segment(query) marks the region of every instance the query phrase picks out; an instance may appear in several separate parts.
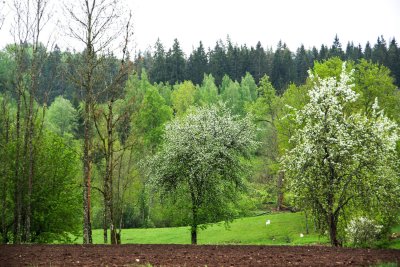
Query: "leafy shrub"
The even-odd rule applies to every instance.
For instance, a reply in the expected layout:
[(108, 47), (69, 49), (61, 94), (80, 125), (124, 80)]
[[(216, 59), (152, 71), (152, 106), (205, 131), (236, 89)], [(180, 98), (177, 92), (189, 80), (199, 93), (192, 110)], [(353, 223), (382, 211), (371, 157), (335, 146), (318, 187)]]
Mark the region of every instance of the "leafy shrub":
[(378, 240), (382, 230), (383, 226), (375, 223), (375, 221), (370, 219), (366, 217), (359, 217), (350, 221), (350, 222), (346, 228), (346, 233), (348, 241), (355, 247), (369, 247), (373, 244)]

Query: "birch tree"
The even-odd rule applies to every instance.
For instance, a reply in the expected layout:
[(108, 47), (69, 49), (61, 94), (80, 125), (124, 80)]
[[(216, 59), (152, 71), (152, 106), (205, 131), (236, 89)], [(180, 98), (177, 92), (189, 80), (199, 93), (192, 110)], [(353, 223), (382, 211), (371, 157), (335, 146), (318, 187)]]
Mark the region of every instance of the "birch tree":
[[(65, 27), (69, 35), (80, 43), (84, 47), (83, 56), (83, 60), (76, 77), (72, 77), (78, 87), (84, 91), (84, 108), (83, 117), (84, 133), (83, 156), (83, 209), (84, 213), (83, 232), (83, 243), (87, 244), (92, 242), (92, 238), (91, 219), (90, 215), (92, 162), (93, 132), (93, 127), (94, 107), (96, 103), (95, 85), (98, 93), (108, 90), (112, 96), (109, 100), (107, 120), (109, 123), (113, 124), (112, 106), (115, 99), (115, 90), (120, 87), (120, 82), (121, 72), (118, 72), (116, 79), (104, 80), (104, 74), (105, 58), (111, 53), (117, 52), (122, 57), (120, 71), (125, 72), (126, 57), (128, 53), (128, 40), (132, 34), (130, 16), (126, 16), (123, 10), (125, 7), (122, 2), (118, 2), (114, 0), (81, 0), (78, 4), (72, 3), (65, 4), (65, 9), (68, 19), (68, 23)], [(110, 142), (115, 138), (108, 136)], [(111, 154), (112, 149), (108, 148)]]
[(399, 174), (396, 170), (398, 163), (395, 150), (397, 140), (399, 140), (398, 125), (387, 118), (379, 108), (377, 101), (371, 106), (372, 116), (368, 117), (362, 113), (352, 113), (350, 105), (358, 99), (359, 95), (352, 90), (354, 86), (351, 72), (346, 72), (346, 64), (343, 64), (342, 71), (338, 79), (333, 77), (322, 79), (317, 76), (310, 75), (310, 79), (314, 82), (314, 86), (309, 92), (310, 101), (301, 109), (294, 112), (295, 120), (299, 129), (290, 140), (293, 145), (284, 158), (284, 164), (290, 179), (290, 187), (302, 207), (306, 210), (311, 210), (316, 218), (322, 231), (328, 230), (331, 244), (338, 247), (341, 243), (338, 228), (345, 214), (358, 212), (371, 213), (375, 205), (382, 218), (390, 213), (384, 212), (399, 206), (398, 199), (400, 199)]
[[(46, 57), (46, 53), (42, 51), (43, 46), (41, 42), (42, 31), (51, 17), (49, 12), (48, 1), (44, 0), (25, 1), (19, 0), (14, 0), (12, 6), (15, 16), (11, 31), (14, 37), (14, 49), (16, 64), (14, 86), (16, 89), (17, 101), (16, 126), (15, 183), (15, 190), (14, 197), (15, 201), (14, 220), (14, 243), (18, 243), (22, 240), (27, 242), (31, 241), (32, 205), (33, 184), (35, 177), (35, 155), (36, 151), (35, 144), (40, 134), (40, 130), (36, 129), (35, 122), (37, 118), (38, 110), (36, 103), (37, 92), (39, 88), (39, 79), (44, 61)], [(26, 130), (22, 141), (22, 130)], [(27, 183), (27, 189), (25, 193), (24, 186)], [(42, 122), (45, 109), (43, 109)]]

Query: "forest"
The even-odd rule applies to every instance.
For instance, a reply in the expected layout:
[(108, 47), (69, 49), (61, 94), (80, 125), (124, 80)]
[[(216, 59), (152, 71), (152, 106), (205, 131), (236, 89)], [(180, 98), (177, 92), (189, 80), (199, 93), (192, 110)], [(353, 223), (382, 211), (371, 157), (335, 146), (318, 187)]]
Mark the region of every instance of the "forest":
[[(256, 46), (238, 45), (228, 37), (226, 41), (218, 40), (214, 48), (204, 48), (202, 42), (187, 56), (176, 38), (169, 50), (158, 40), (152, 49), (131, 54), (131, 16), (116, 16), (115, 2), (101, 1), (98, 6), (83, 5), (81, 14), (71, 7), (65, 11), (70, 20), (69, 34), (86, 47), (81, 52), (72, 49), (61, 50), (56, 43), (51, 47), (40, 39), (47, 2), (36, 0), (39, 4), (28, 9), (22, 5), (15, 9), (21, 26), (14, 29), (14, 40), (0, 51), (0, 201), (1, 218), (0, 239), (2, 243), (37, 243), (72, 242), (74, 237), (82, 235), (84, 244), (92, 244), (92, 229), (103, 229), (104, 243), (119, 244), (124, 229), (182, 226), (190, 226), (191, 244), (197, 244), (197, 232), (211, 224), (270, 211), (302, 211), (311, 219), (315, 228), (335, 246), (358, 242), (356, 229), (370, 227), (371, 240), (387, 239), (391, 228), (399, 223), (400, 201), (400, 47), (394, 38), (387, 41), (380, 35), (375, 44), (355, 45), (350, 41), (344, 48), (336, 35), (332, 44), (309, 48), (302, 46), (292, 52), (282, 40), (275, 49), (264, 48), (259, 41)], [(118, 38), (118, 48), (111, 53), (108, 45)], [(112, 14), (106, 20), (100, 14)], [(91, 16), (105, 21), (90, 20)]]

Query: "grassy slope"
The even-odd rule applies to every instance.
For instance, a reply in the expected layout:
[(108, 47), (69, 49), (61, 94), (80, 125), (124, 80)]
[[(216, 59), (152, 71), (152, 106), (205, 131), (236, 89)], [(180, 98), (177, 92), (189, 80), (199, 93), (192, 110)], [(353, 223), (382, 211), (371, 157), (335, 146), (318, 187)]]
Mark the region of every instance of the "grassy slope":
[[(198, 244), (253, 244), (276, 245), (293, 245), (310, 244), (327, 243), (327, 239), (315, 233), (305, 234), (305, 216), (301, 213), (278, 213), (274, 214), (238, 219), (232, 222), (227, 230), (224, 224), (213, 225), (204, 230), (200, 230), (198, 234)], [(175, 228), (130, 229), (122, 230), (122, 244), (130, 243), (145, 244), (190, 244), (190, 233), (188, 227), (179, 227)], [(93, 240), (95, 244), (99, 244), (103, 243), (103, 231), (99, 229), (93, 231)], [(266, 225), (266, 220), (271, 220), (270, 224)], [(310, 224), (310, 231), (313, 229), (312, 224)], [(305, 237), (299, 237), (302, 232)], [(76, 242), (81, 243), (80, 238)]]

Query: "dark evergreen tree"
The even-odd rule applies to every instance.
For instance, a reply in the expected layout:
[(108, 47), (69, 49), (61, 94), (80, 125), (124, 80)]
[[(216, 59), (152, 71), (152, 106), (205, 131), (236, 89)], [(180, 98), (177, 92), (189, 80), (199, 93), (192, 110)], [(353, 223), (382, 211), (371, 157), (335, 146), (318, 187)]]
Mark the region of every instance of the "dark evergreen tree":
[(255, 49), (252, 46), (250, 53), (250, 60), (251, 64), (249, 72), (252, 74), (257, 84), (259, 81), (267, 71), (267, 59), (266, 54), (263, 47), (262, 48), (261, 42), (258, 42)]
[(186, 72), (186, 78), (187, 80), (191, 80), (194, 84), (201, 84), (203, 80), (204, 74), (208, 72), (208, 62), (207, 55), (205, 51), (204, 47), (201, 41), (200, 40), (199, 46), (197, 49), (193, 50), (192, 54), (189, 56), (186, 67), (187, 67)]
[(240, 72), (240, 63), (239, 56), (240, 58), (240, 53), (239, 49), (237, 45), (233, 45), (228, 35), (227, 42), (227, 50), (226, 55), (228, 66), (228, 70), (227, 74), (234, 80), (240, 80), (241, 77)]
[(378, 37), (377, 42), (374, 46), (373, 50), (372, 51), (372, 61), (376, 63), (381, 63), (379, 64), (387, 65), (387, 60), (388, 52), (386, 42), (382, 35), (381, 37)]
[(322, 44), (320, 49), (319, 56), (318, 60), (321, 61), (328, 59), (328, 52), (329, 54), (328, 47), (326, 45)]
[(284, 42), (282, 45), (282, 41), (279, 41), (277, 48), (274, 55), (273, 64), (272, 69), (271, 80), (274, 86), (277, 90), (278, 94), (282, 94), (290, 82), (294, 81), (294, 66), (292, 58), (292, 54)]
[(297, 50), (295, 60), (295, 67), (296, 71), (295, 80), (294, 82), (299, 85), (304, 83), (305, 82), (308, 75), (307, 72), (311, 65), (310, 59), (306, 52), (306, 51), (303, 44)]
[(180, 47), (179, 41), (176, 39), (174, 39), (173, 47), (168, 52), (166, 56), (167, 76), (168, 81), (171, 85), (172, 84), (178, 83), (184, 81), (185, 77), (185, 71), (186, 65), (185, 67), (186, 62), (184, 53)]
[(319, 60), (319, 54), (318, 50), (314, 45), (311, 52), (312, 56), (312, 61), (311, 61), (312, 63), (312, 65), (315, 60)]
[(393, 38), (390, 43), (388, 51), (388, 59), (387, 66), (391, 71), (395, 79), (396, 86), (400, 86), (400, 50), (395, 39), (396, 38)]
[(334, 41), (331, 48), (330, 47), (329, 53), (329, 57), (338, 57), (342, 59), (343, 61), (344, 57), (344, 52), (343, 52), (341, 44), (337, 35), (335, 35)]
[(150, 80), (154, 83), (164, 82), (167, 81), (167, 75), (166, 58), (166, 54), (163, 45), (160, 40), (161, 39), (158, 39), (154, 47), (153, 61), (153, 65), (151, 69), (147, 71), (149, 71)]
[(221, 85), (221, 82), (224, 75), (228, 73), (228, 67), (225, 46), (221, 40), (219, 40), (216, 44), (214, 48), (214, 49), (209, 52), (209, 70), (215, 79), (215, 82), (217, 86)]
[(369, 61), (370, 60), (372, 59), (372, 51), (371, 46), (369, 40), (366, 44), (364, 51), (364, 58)]

